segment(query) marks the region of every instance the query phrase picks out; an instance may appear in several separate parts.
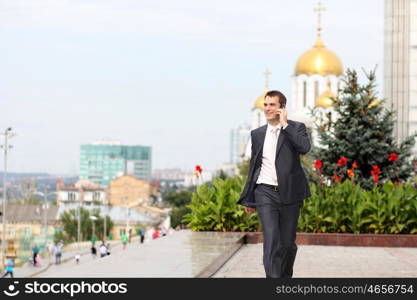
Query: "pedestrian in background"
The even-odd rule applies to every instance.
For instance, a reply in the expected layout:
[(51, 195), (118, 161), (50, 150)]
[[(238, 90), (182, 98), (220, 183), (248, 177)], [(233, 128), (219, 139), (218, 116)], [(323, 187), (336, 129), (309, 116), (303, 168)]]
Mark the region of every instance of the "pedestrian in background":
[(32, 249), (33, 261), (33, 265), (36, 266), (36, 257), (40, 251), (40, 250), (37, 244), (35, 244)]
[(145, 234), (143, 229), (139, 229), (140, 239), (140, 243), (143, 244), (144, 242)]
[(10, 275), (11, 278), (14, 278), (13, 272), (15, 264), (14, 266), (14, 260), (11, 258), (10, 258), (7, 263), (6, 269), (6, 273), (2, 276), (2, 278), (8, 276), (6, 275)]
[(92, 243), (91, 250), (92, 257), (95, 259), (97, 255), (97, 250), (94, 243)]
[(39, 252), (38, 254), (36, 254), (34, 262), (34, 264), (36, 267), (40, 267), (41, 265), (41, 260)]
[(57, 265), (61, 263), (62, 251), (61, 253), (62, 249), (62, 243), (60, 242), (58, 243), (54, 246), (55, 263), (57, 264)]
[(128, 239), (128, 237), (126, 233), (125, 232), (122, 236), (122, 238), (123, 250), (127, 249), (126, 248), (126, 246)]
[(160, 231), (158, 227), (155, 231), (154, 229), (153, 238), (154, 239), (155, 239), (159, 238), (160, 234)]
[(107, 254), (107, 248), (104, 243), (103, 241), (99, 249), (100, 253), (100, 257), (105, 257)]

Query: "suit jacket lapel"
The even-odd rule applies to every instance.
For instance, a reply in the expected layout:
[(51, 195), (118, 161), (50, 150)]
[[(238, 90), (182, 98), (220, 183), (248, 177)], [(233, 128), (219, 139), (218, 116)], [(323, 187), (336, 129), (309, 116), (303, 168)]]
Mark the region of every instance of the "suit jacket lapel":
[[(283, 144), (284, 141), (286, 137), (285, 138), (285, 134), (282, 133), (282, 127), (281, 130), (277, 144), (276, 156), (278, 156), (279, 152), (280, 149)], [(288, 124), (289, 124), (293, 121), (289, 120), (288, 119)]]
[(260, 131), (258, 135), (257, 141), (258, 145), (258, 151), (257, 151), (255, 156), (256, 158), (263, 149), (264, 142), (266, 134), (267, 126), (266, 124)]
[(284, 134), (281, 132), (280, 132), (277, 144), (276, 152), (276, 156), (278, 156), (279, 151), (282, 145), (285, 138)]

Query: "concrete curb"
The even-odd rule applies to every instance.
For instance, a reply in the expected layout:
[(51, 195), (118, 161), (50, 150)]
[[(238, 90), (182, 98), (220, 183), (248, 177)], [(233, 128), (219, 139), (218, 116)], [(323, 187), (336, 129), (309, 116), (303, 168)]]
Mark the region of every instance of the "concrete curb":
[[(417, 247), (417, 234), (362, 234), (340, 233), (297, 233), (296, 243), (299, 245), (317, 245), (340, 246), (351, 246), (374, 247)], [(263, 239), (262, 232), (252, 232), (246, 234), (247, 238), (247, 243), (251, 244), (262, 243)]]
[(198, 274), (193, 278), (210, 278), (221, 269), (222, 266), (229, 261), (238, 250), (245, 244), (246, 236), (242, 236), (231, 248), (226, 250), (222, 253), (211, 263), (206, 267)]

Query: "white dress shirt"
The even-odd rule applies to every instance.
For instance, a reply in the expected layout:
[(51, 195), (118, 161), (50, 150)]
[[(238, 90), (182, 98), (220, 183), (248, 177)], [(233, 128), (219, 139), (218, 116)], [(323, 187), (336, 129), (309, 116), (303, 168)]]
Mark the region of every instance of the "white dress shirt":
[(278, 185), (277, 176), (275, 165), (276, 153), (277, 147), (277, 143), (281, 129), (282, 131), (281, 125), (273, 126), (268, 123), (263, 148), (262, 157), (262, 161), (260, 174), (256, 183), (258, 184), (262, 183), (272, 185)]

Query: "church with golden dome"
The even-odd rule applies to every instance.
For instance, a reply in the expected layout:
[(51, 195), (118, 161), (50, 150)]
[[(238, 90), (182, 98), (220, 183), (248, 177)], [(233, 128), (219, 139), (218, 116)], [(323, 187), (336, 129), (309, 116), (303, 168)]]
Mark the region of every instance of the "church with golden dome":
[(315, 10), (318, 16), (318, 20), (316, 40), (312, 48), (304, 52), (297, 60), (292, 78), (292, 95), (291, 99), (293, 104), (293, 113), (294, 119), (305, 122), (307, 126), (311, 124), (312, 120), (309, 116), (309, 108), (317, 107), (325, 111), (330, 110), (333, 103), (332, 98), (337, 96), (338, 91), (342, 86), (341, 78), (343, 74), (343, 65), (339, 57), (332, 51), (325, 46), (322, 37), (321, 14), (324, 9), (319, 1), (318, 6)]
[[(338, 91), (342, 86), (341, 78), (344, 72), (342, 62), (336, 54), (325, 46), (322, 37), (321, 14), (324, 10), (319, 0), (318, 7), (314, 9), (318, 17), (316, 38), (313, 47), (301, 54), (297, 60), (292, 78), (291, 96), (289, 101), (292, 106), (291, 111), (290, 118), (299, 121), (304, 122), (309, 127), (313, 126), (313, 121), (310, 115), (310, 108), (317, 107), (324, 112), (330, 111), (333, 103), (332, 98), (337, 96)], [(268, 90), (268, 76), (271, 74), (269, 70), (264, 71), (265, 79), (265, 88), (263, 93), (256, 99), (252, 108), (252, 120), (251, 128), (254, 129), (266, 124), (266, 121), (263, 112), (264, 95)]]
[[(310, 113), (310, 109), (314, 107), (318, 108), (318, 113), (323, 115), (329, 112), (332, 112), (333, 98), (337, 96), (339, 89), (343, 86), (342, 78), (344, 71), (342, 61), (335, 53), (325, 46), (322, 36), (321, 15), (324, 10), (319, 0), (318, 7), (313, 10), (317, 13), (317, 24), (315, 42), (312, 47), (300, 55), (296, 62), (294, 72), (292, 75), (291, 97), (289, 97), (289, 119), (295, 120), (305, 123), (307, 127), (311, 129), (314, 125), (313, 118)], [(266, 121), (263, 110), (264, 106), (264, 97), (269, 88), (269, 78), (270, 72), (268, 69), (264, 72), (265, 78), (265, 85), (264, 92), (255, 99), (252, 109), (252, 119), (250, 129), (254, 129), (266, 124)], [(246, 147), (244, 158), (250, 158), (250, 140)], [(311, 130), (313, 135), (313, 142), (316, 142), (317, 135), (314, 130)]]

